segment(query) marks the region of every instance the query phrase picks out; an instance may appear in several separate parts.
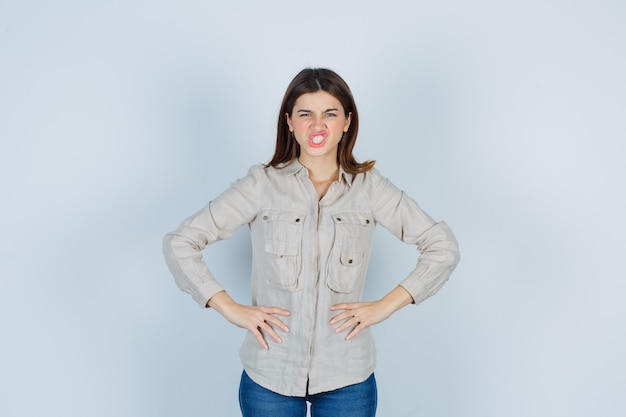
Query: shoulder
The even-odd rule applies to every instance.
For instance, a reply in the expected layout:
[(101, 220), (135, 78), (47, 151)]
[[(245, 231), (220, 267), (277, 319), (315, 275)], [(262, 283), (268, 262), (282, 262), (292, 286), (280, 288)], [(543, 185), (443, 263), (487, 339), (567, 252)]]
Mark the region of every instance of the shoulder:
[(280, 174), (281, 170), (261, 163), (255, 164), (249, 167), (247, 177), (253, 177), (257, 179), (261, 179), (270, 178)]
[(259, 189), (266, 180), (266, 176), (263, 164), (256, 164), (249, 167), (246, 175), (240, 177), (231, 183), (231, 188), (235, 188), (241, 191), (249, 192), (255, 189)]
[(374, 167), (372, 168), (364, 174), (369, 176), (371, 180), (380, 180), (385, 178), (377, 168)]
[(255, 177), (259, 179), (269, 179), (278, 175), (280, 175), (281, 171), (280, 169), (274, 167), (259, 163), (251, 166), (248, 170), (248, 176)]
[(263, 164), (256, 165), (251, 167), (250, 171), (253, 171), (259, 175), (263, 176), (271, 181), (284, 181), (286, 177), (290, 177), (300, 172), (304, 167), (296, 160), (289, 163), (282, 163), (276, 166), (270, 166)]
[(236, 182), (243, 182), (252, 185), (253, 183), (256, 187), (276, 183), (281, 183), (285, 181), (285, 177), (289, 176), (292, 172), (291, 166), (281, 167), (282, 166), (274, 167), (259, 163), (249, 167), (247, 175)]
[(357, 174), (355, 177), (355, 183), (359, 183), (359, 189), (363, 190), (371, 201), (376, 205), (387, 203), (391, 201), (395, 201), (402, 197), (403, 191), (399, 189), (396, 185), (385, 176), (376, 168), (373, 168), (364, 173)]
[(360, 182), (362, 184), (367, 187), (377, 188), (390, 182), (389, 180), (381, 174), (379, 170), (375, 168), (372, 168), (366, 172), (354, 175), (354, 181)]
[(258, 177), (264, 175), (264, 170), (265, 166), (261, 164), (255, 164), (251, 166), (250, 166), (248, 170), (248, 176)]

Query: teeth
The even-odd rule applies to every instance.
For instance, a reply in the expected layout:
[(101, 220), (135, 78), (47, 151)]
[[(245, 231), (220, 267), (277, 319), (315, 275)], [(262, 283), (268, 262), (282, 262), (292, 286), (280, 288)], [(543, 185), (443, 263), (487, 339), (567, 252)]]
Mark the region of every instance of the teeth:
[(312, 142), (316, 144), (318, 144), (322, 142), (324, 138), (324, 136), (322, 135), (318, 135), (313, 137), (312, 138)]

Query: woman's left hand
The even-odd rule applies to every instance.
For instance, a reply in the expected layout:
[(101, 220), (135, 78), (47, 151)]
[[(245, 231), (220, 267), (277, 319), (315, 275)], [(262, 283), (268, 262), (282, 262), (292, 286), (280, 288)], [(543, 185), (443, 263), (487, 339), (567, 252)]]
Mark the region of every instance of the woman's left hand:
[(340, 333), (346, 329), (353, 328), (346, 337), (347, 341), (355, 336), (362, 330), (370, 326), (381, 322), (388, 318), (397, 310), (413, 301), (411, 295), (402, 287), (398, 286), (388, 294), (380, 300), (373, 302), (364, 302), (342, 303), (331, 306), (331, 311), (343, 311), (330, 320), (330, 325), (341, 323), (335, 330), (336, 333)]

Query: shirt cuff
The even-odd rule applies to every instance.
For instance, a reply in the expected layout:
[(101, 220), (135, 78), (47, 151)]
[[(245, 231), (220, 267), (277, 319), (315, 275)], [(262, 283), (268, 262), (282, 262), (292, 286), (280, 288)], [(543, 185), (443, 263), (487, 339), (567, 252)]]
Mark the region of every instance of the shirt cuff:
[(206, 282), (201, 286), (196, 289), (192, 295), (193, 299), (203, 308), (207, 308), (207, 302), (216, 294), (224, 290), (220, 285), (215, 282)]

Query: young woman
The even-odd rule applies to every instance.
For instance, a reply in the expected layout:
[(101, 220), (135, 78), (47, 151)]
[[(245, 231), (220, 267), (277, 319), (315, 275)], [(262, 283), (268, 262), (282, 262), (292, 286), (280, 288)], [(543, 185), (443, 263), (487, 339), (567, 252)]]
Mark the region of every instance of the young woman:
[[(376, 414), (377, 392), (374, 376), (375, 352), (369, 327), (384, 320), (406, 304), (419, 303), (436, 292), (450, 276), (459, 259), (456, 240), (446, 223), (433, 221), (416, 203), (373, 168), (374, 161), (358, 163), (352, 154), (358, 131), (358, 112), (349, 87), (339, 75), (329, 69), (304, 69), (288, 85), (279, 114), (275, 154), (268, 164), (253, 166), (248, 174), (165, 237), (164, 254), (179, 287), (190, 294), (202, 306), (213, 308), (233, 324), (248, 330), (240, 352), (244, 370), (238, 392), (243, 417), (305, 417), (309, 401), (312, 417), (370, 417)], [(374, 228), (378, 223), (404, 242), (416, 245), (420, 252), (416, 268), (383, 298), (372, 302), (361, 302)], [(252, 243), (252, 304), (247, 306), (235, 302), (217, 281), (201, 257), (201, 250), (207, 245), (229, 237), (243, 224), (249, 224)]]

